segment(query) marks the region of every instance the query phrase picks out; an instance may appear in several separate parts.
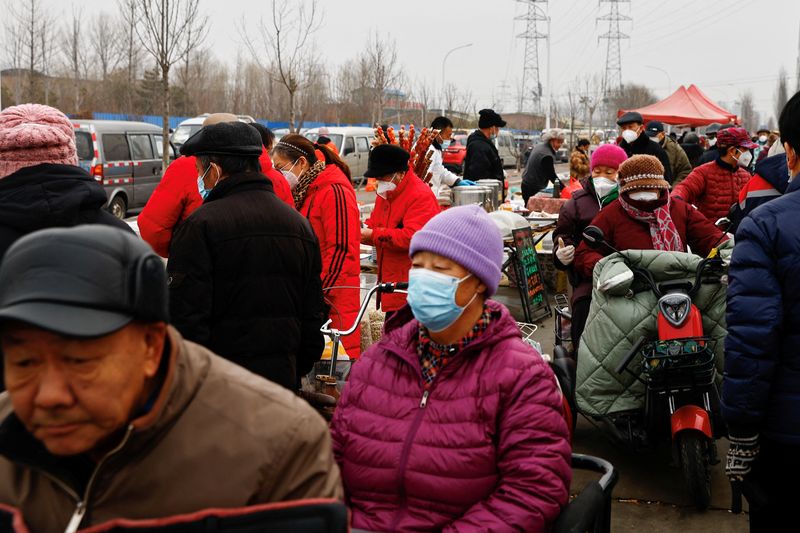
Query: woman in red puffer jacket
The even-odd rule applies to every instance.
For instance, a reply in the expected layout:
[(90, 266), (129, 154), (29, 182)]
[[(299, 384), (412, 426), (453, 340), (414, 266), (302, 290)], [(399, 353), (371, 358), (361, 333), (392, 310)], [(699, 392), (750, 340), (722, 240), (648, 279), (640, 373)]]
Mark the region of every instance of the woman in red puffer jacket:
[(337, 407), (332, 424), (334, 452), (341, 471), (354, 528), (372, 531), (517, 531), (546, 532), (568, 500), (571, 475), (569, 437), (555, 376), (538, 352), (522, 340), (516, 322), (504, 306), (488, 299), (497, 290), (503, 254), (502, 237), (489, 216), (478, 206), (461, 206), (441, 212), (413, 236), (410, 248), (413, 266), (409, 274), (408, 304), (386, 323), (383, 339), (368, 350), (353, 368)]
[[(291, 134), (282, 138), (273, 148), (273, 156), (276, 164), (295, 185), (293, 191), (295, 208), (310, 221), (319, 242), (322, 259), (322, 285), (326, 302), (330, 307), (330, 316), (333, 327), (343, 330), (349, 329), (356, 319), (360, 305), (360, 214), (348, 167), (338, 156), (325, 146), (315, 144), (301, 135)], [(341, 340), (349, 358), (357, 358), (360, 353), (360, 328)], [(316, 153), (321, 153), (325, 159), (319, 161)]]

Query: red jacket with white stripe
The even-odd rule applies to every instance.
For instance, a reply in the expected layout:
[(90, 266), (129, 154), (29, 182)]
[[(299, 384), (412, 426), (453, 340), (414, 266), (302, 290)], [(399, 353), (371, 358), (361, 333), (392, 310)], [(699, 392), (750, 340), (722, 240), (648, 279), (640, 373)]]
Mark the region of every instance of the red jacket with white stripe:
[[(319, 242), (322, 261), (321, 279), (326, 302), (330, 307), (329, 315), (333, 322), (332, 326), (341, 329), (348, 329), (356, 319), (360, 305), (360, 296), (358, 288), (360, 284), (360, 213), (352, 183), (340, 169), (334, 165), (328, 165), (308, 187), (300, 213), (309, 220)], [(350, 357), (358, 357), (360, 350), (360, 333), (358, 329), (351, 335), (343, 338), (343, 346)], [(331, 287), (353, 287), (349, 288), (326, 290)]]
[[(141, 236), (161, 257), (168, 257), (170, 244), (174, 230), (203, 203), (197, 184), (198, 175), (194, 157), (181, 156), (171, 163), (164, 174), (159, 184), (153, 192), (137, 220)], [(262, 173), (272, 181), (275, 194), (285, 202), (294, 207), (293, 199), (288, 183), (281, 173), (274, 169), (267, 151), (263, 150), (259, 158), (262, 168)]]

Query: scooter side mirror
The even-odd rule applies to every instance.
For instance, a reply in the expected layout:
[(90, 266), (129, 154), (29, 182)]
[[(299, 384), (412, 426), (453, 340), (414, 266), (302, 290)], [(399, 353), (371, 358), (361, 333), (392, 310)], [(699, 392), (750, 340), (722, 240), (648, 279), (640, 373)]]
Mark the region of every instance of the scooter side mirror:
[(588, 246), (592, 248), (598, 248), (604, 244), (605, 244), (605, 240), (604, 233), (600, 228), (596, 226), (590, 225), (585, 228), (582, 234), (583, 237)]

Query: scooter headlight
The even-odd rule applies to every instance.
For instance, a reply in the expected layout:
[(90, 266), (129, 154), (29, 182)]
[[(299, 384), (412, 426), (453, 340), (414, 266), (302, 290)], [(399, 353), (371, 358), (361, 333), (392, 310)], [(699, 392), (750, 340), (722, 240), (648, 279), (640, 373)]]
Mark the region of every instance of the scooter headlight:
[(659, 299), (658, 304), (661, 313), (672, 326), (677, 327), (681, 327), (687, 320), (692, 305), (691, 298), (685, 294), (675, 293), (677, 294), (668, 294), (663, 296)]

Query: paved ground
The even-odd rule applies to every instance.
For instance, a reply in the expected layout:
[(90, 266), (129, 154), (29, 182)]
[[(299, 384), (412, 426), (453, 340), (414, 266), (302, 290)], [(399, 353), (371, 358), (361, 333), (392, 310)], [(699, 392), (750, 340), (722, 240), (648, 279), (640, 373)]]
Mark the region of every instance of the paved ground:
[[(612, 463), (619, 472), (620, 478), (614, 492), (614, 500), (612, 506), (612, 531), (619, 532), (623, 531), (657, 533), (666, 532), (696, 533), (712, 531), (719, 532), (739, 532), (748, 530), (747, 515), (733, 515), (728, 511), (731, 501), (730, 487), (724, 474), (724, 464), (720, 463), (712, 469), (712, 506), (707, 512), (697, 512), (687, 501), (679, 469), (670, 465), (669, 450), (634, 452), (610, 441), (602, 430), (593, 426), (586, 418), (579, 417), (573, 444), (575, 451), (604, 458)], [(540, 322), (534, 338), (542, 344), (544, 351), (551, 352), (553, 344), (553, 319), (549, 318)], [(514, 315), (522, 317), (517, 289), (501, 288), (496, 298), (509, 307)], [(571, 492), (575, 495), (589, 480), (598, 478), (595, 474), (577, 471), (574, 476)], [(718, 441), (719, 456), (724, 460), (728, 441)]]

